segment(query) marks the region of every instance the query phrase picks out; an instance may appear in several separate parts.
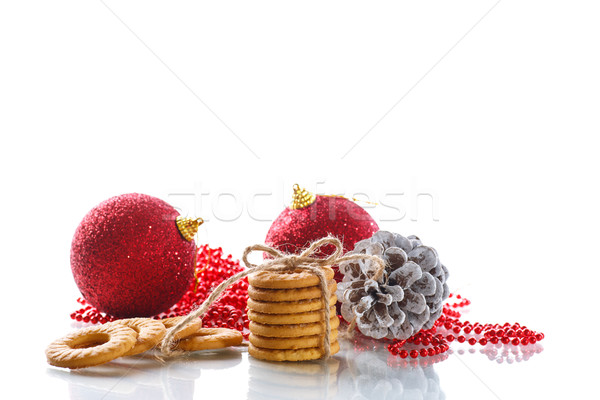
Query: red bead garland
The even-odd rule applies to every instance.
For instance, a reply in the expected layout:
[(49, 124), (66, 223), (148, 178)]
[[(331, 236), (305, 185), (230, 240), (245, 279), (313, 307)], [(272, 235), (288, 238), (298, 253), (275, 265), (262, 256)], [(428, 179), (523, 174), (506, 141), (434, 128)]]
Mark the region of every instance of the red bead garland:
[[(432, 330), (422, 331), (405, 340), (395, 341), (388, 345), (388, 349), (392, 354), (405, 358), (409, 357), (413, 358), (422, 357), (430, 357), (444, 353), (450, 349), (445, 338), (440, 334), (435, 334)], [(415, 348), (411, 350), (401, 349), (408, 344), (412, 344)]]
[[(364, 337), (361, 344), (355, 340), (355, 351), (371, 350), (388, 342), (387, 348), (392, 355), (404, 359), (416, 361), (431, 358), (433, 363), (448, 357), (444, 353), (450, 351), (450, 342), (467, 343), (473, 347), (478, 344), (485, 347), (481, 351), (491, 360), (495, 359), (501, 363), (505, 358), (508, 363), (527, 359), (534, 353), (541, 351), (533, 345), (531, 350), (524, 349), (520, 352), (513, 348), (514, 359), (508, 357), (509, 348), (504, 348), (501, 358), (497, 358), (499, 345), (526, 347), (544, 339), (544, 333), (534, 331), (519, 323), (489, 324), (474, 323), (460, 320), (461, 314), (457, 309), (465, 307), (472, 303), (460, 295), (450, 294), (450, 298), (454, 298), (458, 301), (444, 305), (442, 314), (431, 329), (419, 332), (406, 340), (372, 340), (365, 344)], [(154, 317), (158, 319), (186, 315), (203, 302), (216, 286), (231, 276), (243, 270), (238, 261), (233, 259), (231, 254), (224, 258), (222, 248), (213, 249), (204, 244), (198, 248), (195, 279), (186, 293), (171, 309)], [(249, 322), (246, 312), (248, 283), (246, 278), (230, 286), (216, 303), (212, 305), (202, 319), (204, 327), (225, 327), (241, 331), (247, 340), (249, 332)], [(115, 317), (100, 312), (80, 297), (77, 301), (83, 306), (70, 315), (73, 320), (93, 324), (114, 321)]]
[[(186, 315), (203, 302), (213, 289), (229, 277), (243, 270), (238, 261), (233, 259), (231, 254), (224, 258), (222, 248), (213, 249), (204, 244), (198, 248), (195, 276), (194, 281), (180, 300), (167, 311), (154, 317), (158, 319)], [(202, 319), (204, 327), (223, 327), (240, 330), (247, 339), (249, 322), (246, 312), (248, 283), (246, 278), (237, 282), (227, 289), (224, 293), (209, 309)], [(78, 301), (83, 307), (71, 314), (71, 318), (77, 321), (96, 324), (114, 321), (115, 317), (102, 313), (87, 303), (85, 299), (79, 298)]]
[[(472, 303), (460, 295), (454, 297), (460, 301), (444, 305), (442, 314), (432, 329), (420, 332), (406, 340), (395, 340), (388, 346), (388, 350), (394, 355), (403, 358), (429, 357), (449, 351), (449, 342), (457, 341), (461, 344), (465, 342), (473, 346), (477, 344), (485, 346), (489, 343), (494, 345), (501, 343), (506, 345), (510, 343), (515, 346), (524, 346), (537, 343), (545, 337), (543, 333), (533, 331), (518, 323), (490, 324), (473, 323), (460, 320), (461, 314), (455, 309), (467, 306)], [(494, 350), (486, 352), (492, 360), (496, 354)], [(413, 349), (402, 349), (408, 344), (412, 344)], [(439, 330), (445, 331), (445, 335), (437, 332)], [(525, 352), (526, 357), (530, 352)], [(451, 299), (454, 294), (450, 294)]]

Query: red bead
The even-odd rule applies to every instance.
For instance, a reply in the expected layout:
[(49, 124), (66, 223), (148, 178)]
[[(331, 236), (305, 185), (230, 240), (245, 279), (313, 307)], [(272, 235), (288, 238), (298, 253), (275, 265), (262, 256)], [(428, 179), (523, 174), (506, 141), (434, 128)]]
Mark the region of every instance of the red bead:
[[(449, 344), (455, 340), (461, 343), (467, 342), (471, 345), (479, 344), (484, 346), (490, 343), (495, 345), (499, 343), (519, 345), (533, 344), (544, 338), (543, 333), (536, 333), (517, 323), (513, 324), (507, 323), (501, 324), (483, 324), (476, 322), (472, 324), (468, 321), (460, 321), (460, 313), (451, 309), (449, 305), (443, 305), (442, 314), (431, 329), (417, 333), (405, 341), (394, 343), (394, 347), (388, 347), (390, 352), (395, 355), (415, 358), (419, 356), (424, 357), (449, 351)], [(516, 355), (514, 359), (498, 358), (498, 362), (504, 361), (509, 362), (525, 360), (533, 353), (541, 351), (540, 349), (522, 350), (522, 357), (517, 349), (511, 349), (512, 353)], [(405, 350), (397, 351), (404, 343), (412, 343), (416, 345), (431, 346), (423, 348), (419, 351), (415, 349), (410, 351)], [(484, 351), (491, 360), (496, 359), (497, 351), (493, 348), (489, 348)], [(459, 303), (455, 303), (454, 307), (461, 307), (471, 303), (466, 298)], [(465, 335), (456, 335), (462, 330), (467, 335), (472, 332), (480, 337), (465, 337)], [(440, 326), (449, 331), (446, 335), (435, 332)], [(411, 360), (410, 365), (417, 365), (417, 360)], [(419, 363), (430, 362), (422, 359)]]

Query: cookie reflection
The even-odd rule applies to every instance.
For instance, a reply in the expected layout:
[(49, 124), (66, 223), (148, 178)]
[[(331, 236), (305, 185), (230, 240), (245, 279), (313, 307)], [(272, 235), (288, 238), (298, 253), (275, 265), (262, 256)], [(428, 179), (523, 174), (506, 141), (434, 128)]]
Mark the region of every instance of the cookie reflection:
[(239, 351), (227, 349), (215, 352), (196, 352), (176, 360), (160, 361), (151, 354), (145, 353), (141, 355), (121, 358), (106, 364), (80, 370), (68, 370), (48, 368), (48, 375), (68, 381), (70, 398), (74, 400), (87, 399), (141, 399), (147, 400), (161, 399), (175, 399), (182, 400), (193, 399), (195, 390), (195, 382), (201, 375), (202, 369), (224, 369), (233, 367), (241, 362), (241, 355)]
[(335, 398), (337, 391), (337, 378), (340, 362), (335, 358), (326, 361), (280, 362), (264, 361), (249, 357), (249, 378), (247, 399), (251, 400), (286, 399), (294, 400), (303, 399), (330, 399)]

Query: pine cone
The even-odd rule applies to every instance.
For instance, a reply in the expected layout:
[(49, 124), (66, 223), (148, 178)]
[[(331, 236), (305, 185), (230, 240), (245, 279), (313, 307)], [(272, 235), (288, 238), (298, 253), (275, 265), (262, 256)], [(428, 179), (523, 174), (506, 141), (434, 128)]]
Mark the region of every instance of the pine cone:
[(441, 315), (443, 303), (450, 293), (446, 283), (449, 273), (445, 266), (440, 263), (437, 253), (433, 248), (423, 245), (418, 237), (414, 236), (405, 237), (401, 235), (384, 231), (378, 231), (370, 238), (356, 243), (354, 250), (347, 254), (363, 253), (380, 257), (386, 262), (386, 270), (378, 281), (372, 280), (378, 266), (368, 260), (351, 261), (340, 264), (339, 271), (345, 276), (338, 286), (337, 295), (342, 303), (341, 312), (344, 319), (349, 322), (356, 318), (357, 327), (363, 334), (378, 339), (385, 338), (406, 339), (423, 329), (430, 329)]

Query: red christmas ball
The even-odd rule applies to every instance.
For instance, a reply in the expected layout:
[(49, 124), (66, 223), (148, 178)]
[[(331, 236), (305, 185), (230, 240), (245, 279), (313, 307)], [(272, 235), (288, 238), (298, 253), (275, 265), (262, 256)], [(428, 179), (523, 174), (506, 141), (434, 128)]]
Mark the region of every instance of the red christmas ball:
[[(294, 202), (278, 216), (269, 229), (265, 240), (266, 244), (287, 253), (299, 253), (312, 242), (326, 236), (331, 235), (341, 240), (345, 252), (352, 250), (356, 242), (370, 237), (379, 230), (377, 223), (366, 211), (351, 200), (338, 196), (331, 196), (313, 195), (305, 190), (294, 186)], [(320, 256), (326, 256), (332, 253), (336, 248), (328, 244), (321, 249)], [(340, 282), (343, 277), (334, 266), (336, 280)]]
[(99, 204), (86, 215), (76, 230), (71, 246), (71, 266), (76, 284), (87, 302), (103, 312), (120, 318), (153, 316), (167, 310), (181, 298), (194, 278), (194, 253), (196, 248), (193, 240), (184, 238), (185, 228), (180, 232), (176, 219), (180, 214), (171, 206), (156, 197), (134, 193), (113, 197)]

